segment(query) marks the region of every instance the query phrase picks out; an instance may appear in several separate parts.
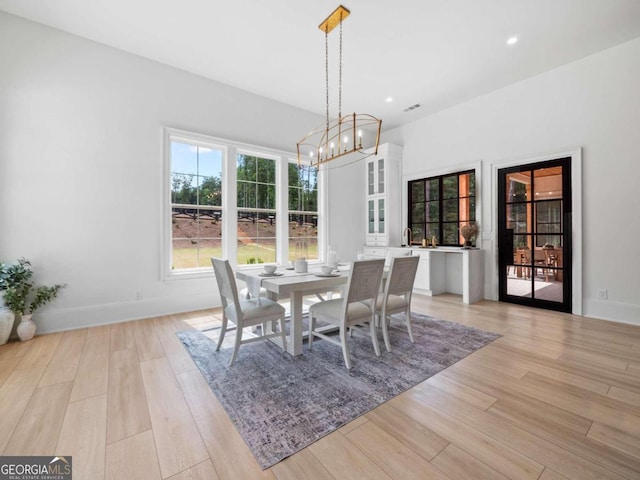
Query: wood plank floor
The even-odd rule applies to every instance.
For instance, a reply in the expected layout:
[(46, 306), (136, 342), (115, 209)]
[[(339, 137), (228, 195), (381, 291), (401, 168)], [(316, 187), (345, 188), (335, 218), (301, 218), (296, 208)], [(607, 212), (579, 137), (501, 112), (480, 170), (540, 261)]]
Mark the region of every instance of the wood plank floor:
[(457, 295), (432, 297), (414, 296), (413, 311), (503, 334), (498, 340), (266, 471), (261, 470), (216, 398), (175, 336), (174, 331), (218, 324), (219, 310), (196, 312), (41, 336), (28, 342), (0, 345), (0, 455), (73, 455), (74, 479), (310, 479), (565, 479), (640, 479), (640, 327), (487, 301), (464, 306)]

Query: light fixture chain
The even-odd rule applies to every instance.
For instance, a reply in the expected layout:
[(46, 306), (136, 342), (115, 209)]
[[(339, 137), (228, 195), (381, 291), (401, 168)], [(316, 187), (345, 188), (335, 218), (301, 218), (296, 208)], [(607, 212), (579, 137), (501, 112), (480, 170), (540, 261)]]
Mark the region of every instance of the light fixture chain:
[(342, 13), (340, 19), (340, 28), (339, 51), (339, 87), (338, 91), (339, 97), (338, 119), (342, 118), (341, 106), (342, 92), (342, 40), (343, 36), (342, 21)]
[(329, 111), (329, 64), (328, 55), (329, 57), (328, 48), (328, 31), (325, 31), (325, 70), (326, 92), (326, 126), (327, 142), (328, 140), (329, 126), (330, 122)]

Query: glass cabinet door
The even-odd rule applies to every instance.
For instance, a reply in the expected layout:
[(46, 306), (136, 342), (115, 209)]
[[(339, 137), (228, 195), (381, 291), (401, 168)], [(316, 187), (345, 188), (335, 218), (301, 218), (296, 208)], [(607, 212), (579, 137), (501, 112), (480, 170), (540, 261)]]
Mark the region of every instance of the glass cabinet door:
[(379, 199), (378, 202), (378, 232), (376, 233), (385, 233), (385, 200), (383, 199)]
[(380, 194), (385, 192), (384, 177), (384, 159), (378, 159), (378, 192), (376, 193), (380, 193)]
[(369, 200), (368, 203), (368, 233), (371, 234), (375, 233), (375, 205), (374, 200)]
[(374, 168), (375, 166), (373, 161), (369, 162), (367, 166), (368, 170), (368, 194), (372, 196), (375, 192), (374, 172)]

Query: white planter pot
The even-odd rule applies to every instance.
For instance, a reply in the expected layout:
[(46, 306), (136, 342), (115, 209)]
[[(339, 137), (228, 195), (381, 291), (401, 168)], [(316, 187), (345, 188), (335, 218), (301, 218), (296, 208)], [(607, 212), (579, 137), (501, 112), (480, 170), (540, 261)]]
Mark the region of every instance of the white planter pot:
[(15, 316), (13, 312), (8, 308), (0, 307), (0, 345), (7, 343), (15, 320)]
[(36, 326), (32, 319), (32, 314), (26, 314), (21, 316), (21, 321), (17, 328), (17, 334), (21, 341), (26, 341), (31, 339), (35, 336)]

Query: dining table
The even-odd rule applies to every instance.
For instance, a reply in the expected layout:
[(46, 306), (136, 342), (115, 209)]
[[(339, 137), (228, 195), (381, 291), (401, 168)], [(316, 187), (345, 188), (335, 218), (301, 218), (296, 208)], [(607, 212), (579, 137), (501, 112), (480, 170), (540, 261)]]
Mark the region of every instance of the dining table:
[[(269, 298), (276, 301), (280, 298), (290, 297), (290, 319), (289, 334), (287, 338), (287, 351), (292, 355), (302, 355), (303, 339), (309, 333), (304, 331), (303, 320), (303, 298), (308, 295), (318, 295), (336, 290), (347, 283), (350, 268), (350, 264), (341, 264), (330, 274), (323, 274), (319, 265), (309, 264), (307, 272), (302, 273), (286, 267), (279, 267), (274, 274), (267, 274), (263, 268), (244, 268), (236, 270), (236, 278), (246, 283), (250, 293), (254, 297), (259, 297), (261, 287), (265, 289)], [(277, 342), (277, 338), (272, 339)]]

